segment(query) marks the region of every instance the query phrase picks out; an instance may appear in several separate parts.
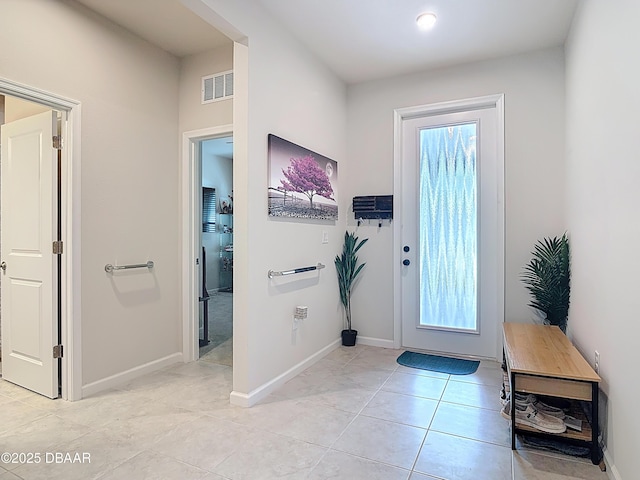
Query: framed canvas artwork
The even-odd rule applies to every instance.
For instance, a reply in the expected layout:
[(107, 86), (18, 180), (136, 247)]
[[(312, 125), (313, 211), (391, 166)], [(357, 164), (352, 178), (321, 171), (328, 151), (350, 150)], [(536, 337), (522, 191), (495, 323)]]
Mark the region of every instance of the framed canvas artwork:
[(337, 191), (337, 181), (338, 173), (337, 162), (317, 153), (283, 139), (272, 134), (268, 134), (269, 175), (268, 198), (268, 210), (269, 216), (321, 220), (337, 220), (338, 216)]

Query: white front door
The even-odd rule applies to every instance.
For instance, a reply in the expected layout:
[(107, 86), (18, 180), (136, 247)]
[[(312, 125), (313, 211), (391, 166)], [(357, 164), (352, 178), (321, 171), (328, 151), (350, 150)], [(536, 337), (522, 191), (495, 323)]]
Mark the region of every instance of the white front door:
[(397, 266), (401, 271), (401, 342), (403, 347), (455, 355), (497, 358), (499, 349), (499, 327), (503, 320), (504, 249), (503, 160), (502, 121), (496, 95), (491, 102), (486, 98), (448, 105), (427, 106), (421, 111), (413, 111), (401, 120), (401, 232), (402, 264)]
[(1, 255), (2, 269), (0, 273), (1, 290), (2, 374), (4, 379), (51, 398), (58, 398), (58, 360), (53, 358), (53, 349), (58, 337), (57, 306), (57, 262), (52, 251), (53, 241), (57, 239), (57, 152), (53, 147), (53, 137), (57, 131), (56, 112), (49, 111), (3, 125), (1, 129)]

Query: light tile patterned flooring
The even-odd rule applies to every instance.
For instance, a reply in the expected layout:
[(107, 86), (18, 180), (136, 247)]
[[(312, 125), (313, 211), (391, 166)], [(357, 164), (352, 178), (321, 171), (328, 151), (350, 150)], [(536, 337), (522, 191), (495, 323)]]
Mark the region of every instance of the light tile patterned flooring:
[[(511, 452), (509, 423), (500, 416), (499, 386), (503, 375), (498, 364), (484, 361), (475, 375), (451, 376), (399, 366), (395, 361), (401, 351), (363, 346), (339, 348), (295, 378), (258, 405), (248, 409), (231, 406), (228, 400), (232, 382), (231, 367), (204, 361), (171, 366), (117, 388), (76, 402), (51, 401), (0, 380), (0, 452), (41, 453), (39, 464), (0, 463), (0, 480), (20, 479), (185, 480), (243, 479), (248, 480), (272, 479), (461, 480), (560, 480), (579, 479), (607, 480), (607, 475), (587, 460), (525, 449)], [(46, 453), (90, 454), (90, 463), (52, 463)]]

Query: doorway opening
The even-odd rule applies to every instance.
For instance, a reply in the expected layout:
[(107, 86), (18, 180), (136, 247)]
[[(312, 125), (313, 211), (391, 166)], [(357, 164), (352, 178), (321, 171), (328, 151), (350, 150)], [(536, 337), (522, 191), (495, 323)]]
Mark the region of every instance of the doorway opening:
[(233, 136), (225, 136), (199, 141), (201, 182), (201, 214), (200, 243), (201, 247), (199, 301), (199, 360), (225, 365), (232, 366), (233, 326), (233, 226)]
[[(207, 164), (207, 176), (216, 177), (216, 168), (230, 168), (233, 153), (232, 144), (227, 143), (233, 136), (233, 124), (184, 132), (182, 146), (182, 198), (183, 224), (182, 251), (183, 279), (182, 286), (183, 324), (183, 359), (185, 363), (201, 359), (200, 348), (211, 345), (211, 338), (217, 328), (210, 323), (217, 317), (213, 310), (218, 307), (212, 302), (211, 297), (220, 287), (220, 264), (222, 263), (220, 250), (224, 237), (232, 245), (233, 225), (227, 235), (220, 236), (216, 233), (202, 231), (205, 229), (222, 228), (226, 219), (221, 219), (222, 199), (227, 203), (227, 218), (229, 213), (228, 203), (229, 195), (233, 196), (233, 177), (225, 176), (223, 183), (217, 185), (207, 179), (207, 186), (203, 181), (203, 142), (226, 138), (224, 145), (231, 149), (231, 154), (227, 153), (227, 159), (220, 163), (213, 162), (211, 173)], [(209, 213), (203, 218), (203, 184), (208, 190)], [(204, 239), (205, 255), (205, 265), (203, 265), (203, 236), (212, 236)], [(209, 317), (206, 324), (204, 319), (206, 306)], [(228, 298), (233, 302), (232, 290)], [(208, 333), (203, 332), (207, 324)], [(234, 285), (230, 282), (226, 287)]]
[[(51, 398), (61, 397), (68, 400), (81, 399), (81, 375), (79, 323), (73, 322), (75, 313), (80, 311), (80, 294), (74, 290), (75, 282), (79, 281), (79, 272), (74, 270), (74, 265), (78, 265), (79, 220), (74, 213), (78, 211), (79, 197), (79, 185), (73, 153), (79, 148), (80, 130), (77, 120), (80, 114), (79, 102), (0, 78), (0, 95), (3, 99), (2, 123), (7, 125), (7, 138), (25, 129), (34, 131), (31, 135), (15, 137), (17, 142), (11, 149), (11, 156), (27, 154), (30, 160), (14, 169), (7, 170), (3, 183), (21, 187), (10, 189), (27, 197), (27, 202), (20, 210), (18, 229), (4, 225), (11, 234), (9, 245), (0, 240), (1, 254), (12, 256), (10, 261), (3, 258), (7, 265), (4, 277), (5, 302), (0, 301), (0, 307), (5, 315), (0, 322), (0, 330), (4, 330), (5, 360), (11, 355), (11, 361), (2, 365), (5, 379)], [(41, 299), (48, 297), (46, 308), (38, 301), (43, 314), (38, 323), (41, 335), (33, 335), (36, 323), (31, 321), (32, 330), (21, 328), (17, 331), (7, 329), (15, 316), (36, 308), (31, 302), (26, 302), (30, 287), (35, 288), (39, 283), (22, 280), (13, 282), (24, 294), (7, 296), (10, 275), (22, 277), (18, 270), (21, 266), (19, 257), (37, 259), (34, 240), (22, 255), (19, 248), (11, 255), (10, 248), (18, 239), (17, 234), (22, 231), (21, 241), (27, 241), (37, 222), (41, 230), (46, 223), (46, 238), (38, 236), (42, 254), (41, 270), (52, 271), (44, 278), (51, 278), (50, 286), (43, 286)], [(32, 183), (30, 172), (39, 164), (38, 149), (43, 157), (50, 160), (40, 173), (50, 180), (46, 203), (34, 204), (34, 195), (29, 194), (27, 184), (34, 188), (45, 184), (38, 180)], [(15, 206), (22, 202), (7, 201), (5, 194), (2, 219), (11, 220), (10, 212), (16, 212)], [(40, 142), (29, 140), (37, 138), (35, 124), (43, 121), (47, 116), (49, 125)], [(24, 223), (24, 217), (30, 206), (32, 212), (40, 212), (38, 221), (30, 217)], [(8, 166), (8, 145), (15, 143), (7, 141), (3, 167)], [(28, 352), (37, 352), (42, 361), (29, 358)], [(13, 184), (15, 173), (22, 179)], [(4, 194), (10, 193), (9, 189), (4, 189)]]

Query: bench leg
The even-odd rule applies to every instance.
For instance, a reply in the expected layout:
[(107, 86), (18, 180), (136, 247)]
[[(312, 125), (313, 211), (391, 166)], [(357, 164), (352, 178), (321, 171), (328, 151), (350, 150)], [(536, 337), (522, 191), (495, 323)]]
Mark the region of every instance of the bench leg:
[(511, 417), (511, 446), (512, 450), (516, 450), (516, 438), (515, 427), (516, 423), (515, 416), (515, 393), (516, 389), (515, 380), (515, 374), (510, 372), (510, 395)]
[(591, 424), (592, 434), (591, 459), (593, 464), (597, 465), (601, 462), (599, 443), (598, 444), (599, 430), (598, 405), (599, 401), (599, 392), (598, 383), (594, 382), (592, 384), (592, 398), (591, 405), (592, 409), (591, 414), (592, 426)]

